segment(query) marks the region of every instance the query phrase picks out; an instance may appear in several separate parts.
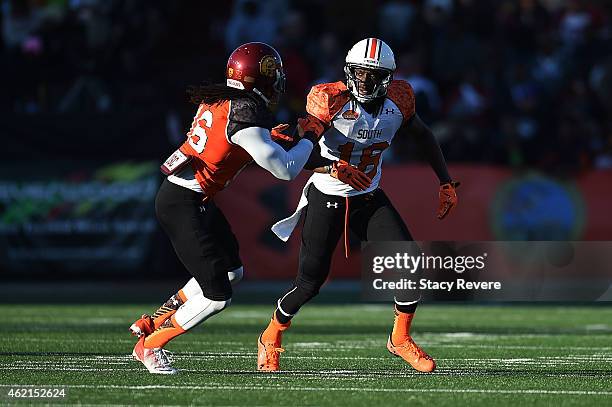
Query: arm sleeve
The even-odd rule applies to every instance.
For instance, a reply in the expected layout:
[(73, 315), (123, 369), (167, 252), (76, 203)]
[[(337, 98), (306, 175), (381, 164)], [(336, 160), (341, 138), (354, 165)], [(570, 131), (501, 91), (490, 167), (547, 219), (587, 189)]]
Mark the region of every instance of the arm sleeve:
[(268, 130), (260, 127), (250, 127), (238, 131), (232, 136), (232, 141), (247, 151), (259, 166), (267, 170), (276, 177), (283, 180), (290, 180), (296, 177), (302, 169), (308, 159), (313, 146), (311, 141), (304, 139), (300, 140), (296, 145), (286, 152), (282, 147), (273, 141)]
[(409, 120), (406, 125), (406, 129), (415, 141), (426, 159), (438, 177), (441, 183), (446, 183), (451, 181), (451, 178), (448, 172), (447, 166), (439, 144), (436, 139), (433, 133), (423, 122), (417, 114), (414, 114)]
[[(328, 165), (331, 165), (334, 161), (321, 156), (321, 149), (319, 143), (313, 143), (313, 148), (307, 161), (305, 165), (304, 164), (304, 169), (312, 171), (320, 167), (324, 167)], [(292, 133), (293, 141), (277, 140), (272, 140), (276, 143), (280, 145), (283, 149), (287, 151), (289, 150), (299, 143), (300, 139), (296, 128)]]

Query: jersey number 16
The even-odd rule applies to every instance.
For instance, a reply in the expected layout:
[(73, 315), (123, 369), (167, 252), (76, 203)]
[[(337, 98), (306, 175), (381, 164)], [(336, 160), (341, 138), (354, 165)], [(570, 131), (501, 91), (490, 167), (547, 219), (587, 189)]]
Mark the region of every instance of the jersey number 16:
[[(357, 167), (361, 171), (365, 173), (365, 174), (372, 179), (376, 175), (379, 162), (383, 151), (389, 147), (389, 142), (377, 142), (363, 149)], [(351, 159), (355, 143), (353, 142), (348, 142), (337, 147), (340, 153), (340, 159), (352, 164)]]

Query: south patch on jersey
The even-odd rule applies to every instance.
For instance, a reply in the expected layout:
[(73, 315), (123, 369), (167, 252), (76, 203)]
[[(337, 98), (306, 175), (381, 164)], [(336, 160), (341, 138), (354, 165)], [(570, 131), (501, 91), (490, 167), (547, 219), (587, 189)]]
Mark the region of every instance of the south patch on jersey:
[(372, 179), (371, 187), (365, 191), (358, 191), (328, 174), (314, 173), (310, 180), (318, 190), (328, 195), (351, 196), (369, 192), (377, 188), (381, 177), (381, 168), (384, 152), (390, 145), (399, 128), (414, 114), (414, 95), (411, 87), (406, 81), (392, 81), (388, 88), (387, 95), (380, 109), (372, 114), (368, 113), (356, 102), (350, 98), (344, 83), (340, 82), (316, 85), (308, 95), (307, 108), (308, 113), (316, 117), (330, 126), (320, 140), (321, 156), (335, 161), (343, 160), (358, 168)]

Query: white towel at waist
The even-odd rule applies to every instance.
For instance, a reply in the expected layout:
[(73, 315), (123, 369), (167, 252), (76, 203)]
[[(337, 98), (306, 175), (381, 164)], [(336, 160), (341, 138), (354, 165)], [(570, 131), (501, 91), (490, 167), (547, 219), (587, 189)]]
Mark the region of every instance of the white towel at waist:
[(304, 187), (297, 207), (294, 213), (290, 216), (275, 223), (271, 228), (271, 229), (275, 234), (278, 238), (286, 242), (288, 240), (299, 221), (303, 210), (308, 204), (307, 194), (308, 188), (312, 183), (312, 178), (310, 178)]

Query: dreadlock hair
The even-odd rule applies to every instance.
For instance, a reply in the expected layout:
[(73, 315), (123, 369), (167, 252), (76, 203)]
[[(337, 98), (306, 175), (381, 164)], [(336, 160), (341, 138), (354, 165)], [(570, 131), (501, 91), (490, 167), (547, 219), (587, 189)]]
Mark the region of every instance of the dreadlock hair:
[(229, 87), (224, 84), (215, 84), (205, 83), (201, 85), (190, 85), (187, 90), (191, 102), (197, 105), (204, 103), (210, 105), (218, 104), (224, 101), (233, 100), (241, 98), (247, 98), (252, 100), (257, 103), (263, 103), (263, 100), (253, 92), (245, 90)]

